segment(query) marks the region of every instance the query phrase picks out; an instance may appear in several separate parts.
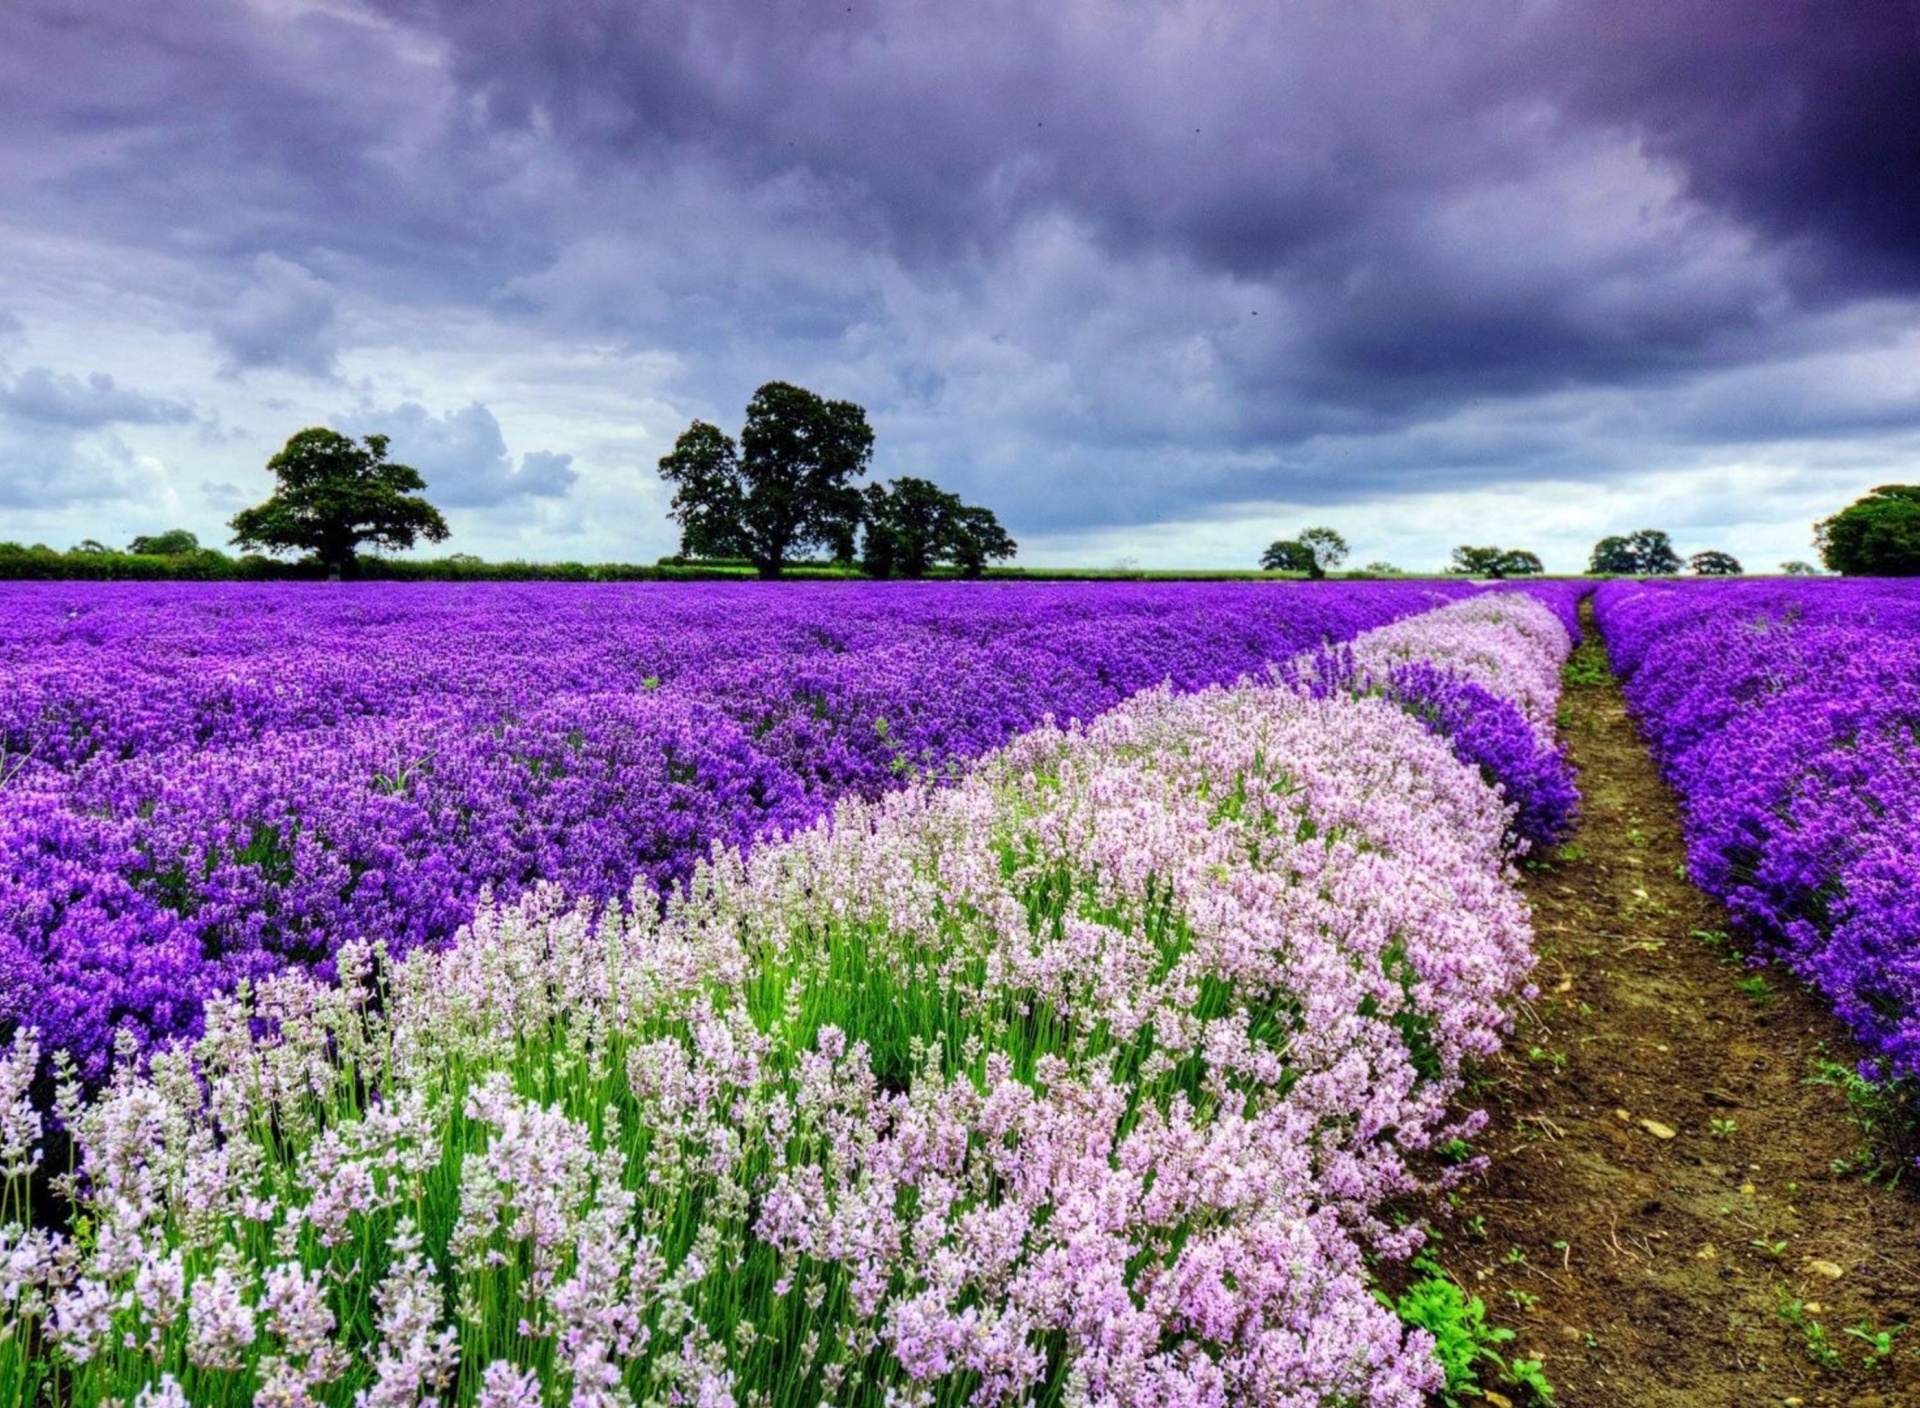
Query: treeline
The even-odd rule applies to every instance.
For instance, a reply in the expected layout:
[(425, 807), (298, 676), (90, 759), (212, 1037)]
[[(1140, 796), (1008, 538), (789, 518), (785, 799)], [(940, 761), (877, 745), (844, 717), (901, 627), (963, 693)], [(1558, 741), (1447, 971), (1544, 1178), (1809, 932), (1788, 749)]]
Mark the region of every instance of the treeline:
[[(318, 560), (284, 561), (253, 553), (236, 556), (203, 547), (167, 553), (115, 549), (88, 542), (63, 551), (46, 545), (0, 541), (0, 580), (191, 581), (320, 581), (339, 574)], [(359, 580), (410, 581), (556, 581), (590, 582), (677, 580), (719, 580), (756, 577), (756, 568), (748, 561), (665, 559), (655, 564), (505, 561), (489, 561), (466, 553), (441, 558), (421, 559), (358, 555), (351, 574)], [(784, 576), (807, 579), (838, 579), (864, 576), (853, 567), (821, 561), (788, 563)], [(931, 576), (957, 576), (957, 572), (935, 569)]]

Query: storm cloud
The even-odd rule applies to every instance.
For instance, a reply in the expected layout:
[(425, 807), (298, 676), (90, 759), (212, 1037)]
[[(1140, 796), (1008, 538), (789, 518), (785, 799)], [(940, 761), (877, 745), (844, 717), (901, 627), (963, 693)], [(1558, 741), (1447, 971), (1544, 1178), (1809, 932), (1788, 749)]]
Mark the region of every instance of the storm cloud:
[[(0, 167), (10, 199), (0, 296), (49, 382), (35, 405), (87, 405), (100, 349), (137, 341), (151, 361), (112, 361), (143, 386), (148, 364), (171, 370), (156, 399), (256, 433), (193, 465), (163, 418), (118, 420), (185, 485), (242, 483), (287, 432), (318, 416), (387, 434), (455, 515), (457, 545), (549, 556), (643, 555), (673, 547), (650, 466), (691, 418), (734, 426), (755, 384), (778, 377), (863, 402), (877, 426), (879, 473), (924, 473), (994, 506), (1030, 550), (1243, 559), (1298, 514), (1402, 513), (1432, 524), (1395, 541), (1444, 557), (1444, 499), (1504, 494), (1549, 557), (1636, 522), (1571, 523), (1568, 503), (1612, 515), (1657, 482), (1664, 512), (1723, 522), (1753, 554), (1804, 540), (1806, 504), (1834, 506), (1912, 462), (1920, 427), (1920, 5), (1741, 0), (1683, 7), (1643, 0), (1435, 0), (1271, 6), (1176, 0), (1151, 5), (693, 0), (326, 0), (164, 0), (131, 10), (99, 0), (26, 0), (0, 14)], [(1780, 487), (1741, 518), (1711, 518), (1729, 473)], [(637, 543), (596, 524), (650, 522)]]

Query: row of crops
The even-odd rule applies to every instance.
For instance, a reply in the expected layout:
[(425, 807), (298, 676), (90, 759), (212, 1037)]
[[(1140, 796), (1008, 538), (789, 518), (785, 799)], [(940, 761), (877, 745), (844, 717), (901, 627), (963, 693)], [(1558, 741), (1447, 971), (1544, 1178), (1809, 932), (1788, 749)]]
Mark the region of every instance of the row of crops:
[[(1427, 588), (1263, 589), (1076, 591), (691, 594), (631, 606), (614, 593), (448, 594), (424, 623), (418, 598), (343, 592), (320, 612), (282, 596), (269, 626), (234, 599), (87, 595), (66, 628), (118, 660), (116, 676), (44, 646), (8, 663), (21, 676), (56, 658), (68, 675), (6, 721), (11, 772), (0, 815), (43, 868), (7, 877), (14, 1006), (0, 1076), (0, 1402), (76, 1404), (704, 1404), (1416, 1404), (1441, 1381), (1432, 1341), (1375, 1298), (1370, 1266), (1418, 1247), (1398, 1203), (1445, 1180), (1443, 1152), (1477, 1126), (1454, 1106), (1466, 1061), (1494, 1050), (1533, 961), (1512, 856), (1566, 827), (1575, 797), (1551, 730), (1573, 596), (1476, 593), (1437, 608)], [(304, 853), (358, 845), (343, 816), (395, 848), (383, 868), (469, 886), (444, 913), (354, 907), (360, 882), (308, 915)], [(461, 870), (400, 819), (466, 808), (472, 830), (549, 828), (561, 866)], [(190, 806), (232, 846), (288, 818), (272, 865), (227, 850), (155, 892), (152, 839), (193, 835), (168, 809)], [(131, 953), (181, 933), (198, 961), (158, 980), (181, 1009), (54, 1002), (67, 987), (153, 977)], [(102, 1032), (129, 1058), (79, 1069), (46, 1112), (36, 1092), (54, 1052), (99, 1052)], [(618, 881), (570, 837), (622, 812), (633, 772), (632, 816), (597, 844), (639, 858)], [(47, 818), (63, 817), (108, 865), (58, 871)], [(427, 739), (403, 786), (371, 785), (381, 743)], [(111, 906), (86, 969), (72, 969), (73, 905)], [(77, 1178), (35, 1188), (31, 1166), (56, 1132)], [(712, 808), (670, 834), (676, 778)], [(572, 812), (539, 807), (576, 778), (594, 800)], [(461, 794), (517, 770), (530, 790)]]
[(1838, 581), (1809, 583), (1607, 584), (1596, 594), (1596, 612), (1632, 709), (1683, 802), (1693, 880), (1725, 901), (1740, 928), (1824, 995), (1881, 1061), (1876, 1075), (1920, 1076), (1920, 750), (1920, 585), (1909, 581)]
[(1181, 692), (1227, 682), (1466, 592), (1464, 585), (820, 586), (150, 587), (66, 584), (0, 591), (0, 898), (0, 1030), (26, 1013), (96, 1079), (120, 1030), (140, 1044), (199, 1030), (201, 996), (294, 965), (325, 967), (342, 941), (380, 941), (396, 952), (452, 937), (487, 893), (509, 901), (541, 881), (592, 901), (623, 897), (636, 880), (667, 891), (715, 845), (738, 846), (813, 822), (844, 796), (867, 798), (982, 755), (1046, 720), (1085, 720), (1162, 681)]

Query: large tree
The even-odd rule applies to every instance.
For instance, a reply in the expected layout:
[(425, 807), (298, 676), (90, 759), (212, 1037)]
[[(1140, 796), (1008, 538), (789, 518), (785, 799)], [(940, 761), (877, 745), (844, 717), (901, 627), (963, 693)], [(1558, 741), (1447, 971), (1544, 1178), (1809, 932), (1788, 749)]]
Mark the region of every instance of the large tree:
[(1262, 554), (1260, 565), (1263, 570), (1300, 571), (1317, 580), (1325, 577), (1327, 571), (1345, 559), (1348, 554), (1348, 546), (1341, 534), (1329, 527), (1317, 526), (1304, 529), (1292, 540), (1275, 540)]
[(1545, 569), (1538, 556), (1529, 551), (1464, 545), (1453, 549), (1452, 561), (1447, 570), (1451, 573), (1499, 579), (1515, 577), (1541, 575)]
[(828, 400), (784, 381), (761, 385), (750, 401), (739, 442), (709, 423), (695, 420), (658, 463), (660, 475), (676, 487), (669, 514), (682, 526), (681, 553), (693, 557), (733, 557), (749, 559), (762, 577), (777, 577), (785, 564), (807, 549), (825, 549), (837, 559), (851, 559), (863, 507), (861, 492), (852, 483), (868, 470), (874, 438), (863, 409), (852, 402)]
[(386, 460), (389, 437), (372, 433), (356, 444), (351, 438), (327, 428), (312, 427), (297, 432), (267, 464), (278, 484), (269, 500), (236, 514), (230, 522), (234, 544), (244, 550), (308, 552), (336, 578), (350, 573), (361, 545), (390, 550), (407, 550), (419, 539), (442, 542), (450, 533), (440, 513), (420, 495), (427, 485), (415, 468)]
[(1683, 564), (1665, 531), (1642, 529), (1624, 536), (1613, 535), (1603, 538), (1594, 548), (1588, 570), (1591, 574), (1650, 576), (1678, 574)]
[(1827, 569), (1846, 575), (1901, 576), (1920, 575), (1920, 485), (1886, 485), (1877, 487), (1845, 509), (1815, 525), (1815, 540)]
[(872, 576), (920, 578), (936, 563), (950, 563), (969, 576), (980, 576), (988, 561), (1013, 557), (1017, 546), (988, 509), (969, 505), (925, 479), (901, 476), (888, 486), (870, 485), (865, 491), (863, 566)]

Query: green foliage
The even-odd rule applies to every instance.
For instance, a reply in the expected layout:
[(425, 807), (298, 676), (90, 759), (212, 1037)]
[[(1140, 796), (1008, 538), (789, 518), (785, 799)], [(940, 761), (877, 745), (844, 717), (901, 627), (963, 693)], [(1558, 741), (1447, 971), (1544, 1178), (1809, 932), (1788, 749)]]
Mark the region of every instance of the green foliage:
[(1822, 1323), (1810, 1315), (1804, 1301), (1789, 1294), (1784, 1287), (1776, 1286), (1775, 1291), (1779, 1303), (1778, 1312), (1783, 1319), (1801, 1333), (1808, 1359), (1819, 1367), (1829, 1371), (1838, 1371), (1844, 1367), (1844, 1360), (1832, 1343)]
[(1843, 1333), (1862, 1342), (1868, 1347), (1862, 1357), (1863, 1368), (1874, 1369), (1884, 1366), (1891, 1356), (1896, 1342), (1910, 1328), (1905, 1324), (1897, 1324), (1881, 1330), (1872, 1320), (1864, 1319), (1844, 1328)]
[(1807, 1083), (1841, 1091), (1846, 1103), (1848, 1115), (1861, 1134), (1861, 1147), (1835, 1171), (1857, 1171), (1870, 1182), (1897, 1183), (1920, 1157), (1920, 1083), (1911, 1079), (1881, 1080), (1871, 1066), (1844, 1063), (1821, 1057), (1813, 1062)]
[(1880, 485), (1848, 507), (1815, 525), (1815, 541), (1827, 568), (1845, 575), (1902, 576), (1920, 575), (1920, 486), (1912, 485)]
[(1678, 574), (1683, 564), (1665, 531), (1641, 529), (1624, 536), (1608, 536), (1599, 541), (1593, 550), (1588, 570), (1591, 574), (1610, 575), (1659, 576)]
[(29, 547), (0, 541), (0, 580), (230, 580), (269, 574), (255, 570), (265, 559), (235, 559), (209, 548), (175, 556), (163, 556), (88, 549), (61, 552), (40, 544)]
[(889, 488), (874, 483), (866, 488), (863, 524), (863, 570), (875, 577), (922, 578), (936, 562), (953, 565), (966, 577), (980, 577), (988, 561), (1013, 557), (1017, 547), (989, 509), (964, 504), (960, 498), (923, 479), (904, 477), (893, 480)]
[(1529, 551), (1463, 545), (1453, 549), (1452, 560), (1447, 571), (1453, 574), (1499, 579), (1541, 575), (1545, 570), (1538, 556)]
[(1485, 1303), (1477, 1296), (1469, 1296), (1430, 1258), (1420, 1257), (1411, 1264), (1421, 1276), (1396, 1300), (1389, 1302), (1405, 1325), (1427, 1331), (1435, 1339), (1435, 1356), (1446, 1378), (1440, 1399), (1451, 1408), (1484, 1397), (1480, 1374), (1490, 1364), (1503, 1384), (1527, 1391), (1539, 1403), (1551, 1403), (1554, 1391), (1538, 1360), (1524, 1359), (1506, 1360), (1495, 1347), (1513, 1341), (1514, 1331), (1487, 1323)]
[(130, 542), (127, 552), (134, 555), (155, 556), (179, 556), (201, 551), (197, 535), (183, 528), (174, 528), (158, 534), (137, 536)]
[(1562, 671), (1563, 683), (1570, 685), (1602, 685), (1609, 681), (1611, 673), (1604, 647), (1595, 641), (1586, 641), (1574, 649)]
[(1304, 544), (1294, 540), (1275, 540), (1263, 553), (1260, 559), (1261, 569), (1268, 571), (1289, 571), (1312, 575), (1315, 567), (1313, 554)]
[(1741, 575), (1744, 571), (1739, 561), (1730, 554), (1716, 550), (1707, 550), (1693, 554), (1688, 561), (1689, 568), (1695, 575), (1720, 577)]
[(1812, 565), (1803, 561), (1795, 560), (1784, 562), (1780, 566), (1780, 570), (1783, 575), (1794, 577), (1809, 577), (1818, 575), (1818, 569)]
[(1260, 567), (1267, 571), (1294, 571), (1303, 573), (1316, 580), (1323, 579), (1329, 570), (1345, 560), (1349, 550), (1344, 538), (1331, 527), (1318, 526), (1303, 529), (1295, 539), (1274, 541), (1261, 556)]
[(266, 502), (238, 513), (230, 522), (235, 546), (274, 553), (297, 552), (311, 555), (330, 575), (345, 575), (353, 569), (361, 545), (387, 550), (406, 550), (418, 539), (443, 542), (450, 533), (440, 513), (419, 496), (427, 485), (413, 467), (387, 461), (388, 436), (368, 434), (360, 444), (330, 428), (310, 427), (295, 434), (267, 464), (278, 485)]
[(1349, 549), (1345, 539), (1334, 529), (1322, 525), (1303, 529), (1296, 540), (1306, 547), (1312, 556), (1313, 565), (1309, 575), (1319, 578), (1346, 559)]
[(698, 558), (745, 558), (763, 578), (777, 577), (791, 558), (810, 549), (826, 550), (835, 561), (851, 561), (863, 505), (854, 481), (867, 472), (874, 436), (861, 406), (845, 401), (828, 401), (805, 389), (782, 382), (768, 382), (754, 393), (738, 443), (711, 424), (696, 420), (657, 463), (661, 477), (676, 487), (669, 515), (682, 526), (682, 555)]

